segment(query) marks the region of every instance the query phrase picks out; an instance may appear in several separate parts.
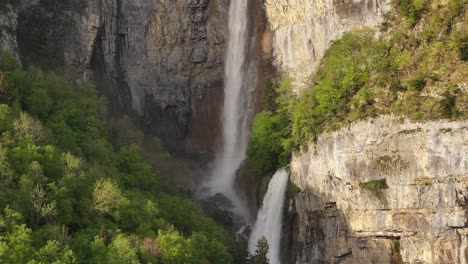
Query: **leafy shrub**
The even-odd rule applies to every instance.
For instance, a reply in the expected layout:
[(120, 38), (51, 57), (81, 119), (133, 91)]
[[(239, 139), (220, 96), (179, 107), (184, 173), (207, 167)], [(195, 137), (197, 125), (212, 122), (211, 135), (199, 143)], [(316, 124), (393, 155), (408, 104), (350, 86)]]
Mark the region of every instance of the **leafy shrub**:
[(449, 89), (442, 94), (443, 98), (440, 103), (440, 111), (445, 118), (451, 118), (456, 117), (459, 113), (458, 108), (457, 110), (456, 103), (458, 90), (454, 89), (452, 91)]
[[(292, 117), (292, 134), (295, 142), (301, 143), (311, 138), (316, 138), (322, 131), (323, 123), (334, 116), (338, 111), (348, 111), (347, 104), (350, 100), (368, 81), (370, 74), (376, 67), (383, 56), (385, 51), (385, 44), (374, 40), (373, 32), (368, 30), (362, 30), (360, 31), (347, 33), (339, 40), (335, 41), (325, 55), (312, 81), (314, 85), (305, 91), (299, 98), (298, 102), (294, 106)], [(372, 101), (371, 93), (365, 94), (367, 101)]]
[(427, 5), (426, 1), (424, 0), (397, 0), (396, 2), (399, 10), (402, 15), (405, 16), (406, 20), (406, 24), (411, 27), (415, 25), (421, 18), (421, 16)]
[(247, 156), (255, 168), (263, 172), (269, 172), (275, 170), (289, 161), (288, 157), (284, 157), (284, 152), (282, 143), (288, 135), (288, 120), (286, 116), (279, 114), (275, 115), (268, 111), (264, 111), (256, 116), (255, 119), (250, 140), (247, 151)]
[(301, 191), (301, 189), (294, 183), (290, 181), (289, 181), (287, 189), (287, 197), (290, 199), (295, 199), (295, 198)]
[(280, 75), (266, 82), (264, 92), (264, 100), (265, 110), (255, 116), (252, 132), (247, 150), (247, 155), (253, 166), (258, 172), (271, 172), (281, 167), (286, 166), (289, 162), (292, 150), (292, 142), (290, 138), (290, 117), (295, 101), (295, 96), (292, 90), (292, 80)]
[(383, 194), (382, 191), (383, 190), (388, 188), (388, 186), (386, 182), (386, 179), (381, 179), (379, 180), (374, 180), (366, 182), (360, 183), (360, 187), (364, 189), (366, 189), (372, 192), (376, 197), (381, 198)]

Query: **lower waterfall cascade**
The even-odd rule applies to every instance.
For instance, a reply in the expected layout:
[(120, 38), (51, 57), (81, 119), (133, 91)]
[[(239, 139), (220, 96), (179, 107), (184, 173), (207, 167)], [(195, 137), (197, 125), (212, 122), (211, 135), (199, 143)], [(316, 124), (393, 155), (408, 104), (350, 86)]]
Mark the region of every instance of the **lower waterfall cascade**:
[(265, 236), (268, 242), (269, 247), (268, 256), (271, 264), (280, 264), (280, 246), (282, 223), (283, 209), (286, 196), (286, 191), (288, 183), (288, 179), (289, 173), (284, 169), (279, 169), (273, 176), (269, 183), (267, 192), (264, 198), (262, 206), (258, 213), (256, 222), (252, 229), (249, 240), (249, 249), (251, 253), (255, 252), (258, 240)]

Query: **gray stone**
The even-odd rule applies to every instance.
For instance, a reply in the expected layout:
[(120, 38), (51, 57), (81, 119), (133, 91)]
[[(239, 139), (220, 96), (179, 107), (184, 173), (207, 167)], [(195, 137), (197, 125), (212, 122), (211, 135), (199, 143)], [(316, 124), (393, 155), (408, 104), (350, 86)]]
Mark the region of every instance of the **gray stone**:
[(19, 63), (18, 47), (17, 42), (16, 32), (17, 22), (17, 15), (16, 8), (10, 4), (5, 4), (7, 5), (2, 4), (0, 8), (0, 51), (3, 51), (9, 53), (14, 56)]

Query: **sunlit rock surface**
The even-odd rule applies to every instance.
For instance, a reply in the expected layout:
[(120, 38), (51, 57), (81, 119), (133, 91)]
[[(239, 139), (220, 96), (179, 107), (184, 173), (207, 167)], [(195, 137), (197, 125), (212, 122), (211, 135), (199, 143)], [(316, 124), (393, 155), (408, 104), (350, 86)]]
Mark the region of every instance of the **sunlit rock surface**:
[(266, 15), (273, 33), (272, 40), (273, 64), (294, 77), (298, 85), (303, 84), (308, 76), (313, 73), (331, 42), (341, 37), (344, 32), (361, 27), (373, 27), (379, 25), (382, 21), (383, 15), (390, 9), (389, 0), (270, 0), (265, 0)]
[[(295, 200), (295, 205), (289, 212), (296, 211), (298, 220), (297, 249), (294, 256), (298, 263), (319, 263), (316, 261), (343, 261), (339, 263), (387, 263), (398, 260), (407, 263), (466, 263), (468, 235), (467, 221), (468, 183), (468, 122), (453, 122), (443, 121), (419, 123), (412, 123), (401, 118), (387, 116), (357, 123), (332, 133), (326, 133), (319, 137), (316, 143), (310, 143), (307, 149), (294, 155), (291, 165), (291, 180), (303, 190)], [(373, 190), (363, 187), (360, 183), (386, 179), (387, 188)]]

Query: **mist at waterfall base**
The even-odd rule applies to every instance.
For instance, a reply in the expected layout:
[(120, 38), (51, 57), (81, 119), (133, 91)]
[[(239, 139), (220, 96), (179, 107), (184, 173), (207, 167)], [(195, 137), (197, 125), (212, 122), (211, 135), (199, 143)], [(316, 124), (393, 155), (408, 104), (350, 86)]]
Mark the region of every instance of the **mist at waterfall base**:
[(222, 116), (222, 145), (217, 155), (208, 185), (210, 195), (221, 193), (231, 200), (234, 207), (233, 212), (243, 218), (247, 224), (250, 222), (250, 214), (246, 203), (242, 196), (235, 191), (235, 183), (236, 173), (242, 163), (246, 158), (246, 151), (249, 133), (248, 120), (249, 112), (251, 108), (251, 96), (249, 86), (246, 70), (248, 62), (246, 56), (248, 47), (247, 10), (248, 5), (246, 0), (238, 0), (230, 2), (229, 17), (229, 37), (225, 63), (225, 75), (224, 102)]
[(283, 169), (279, 169), (273, 176), (269, 183), (267, 192), (264, 198), (262, 206), (258, 213), (256, 221), (249, 238), (249, 252), (254, 253), (257, 248), (257, 242), (263, 235), (267, 239), (269, 247), (268, 256), (271, 264), (280, 264), (280, 246), (283, 210), (286, 193), (286, 190), (288, 182), (288, 172)]

